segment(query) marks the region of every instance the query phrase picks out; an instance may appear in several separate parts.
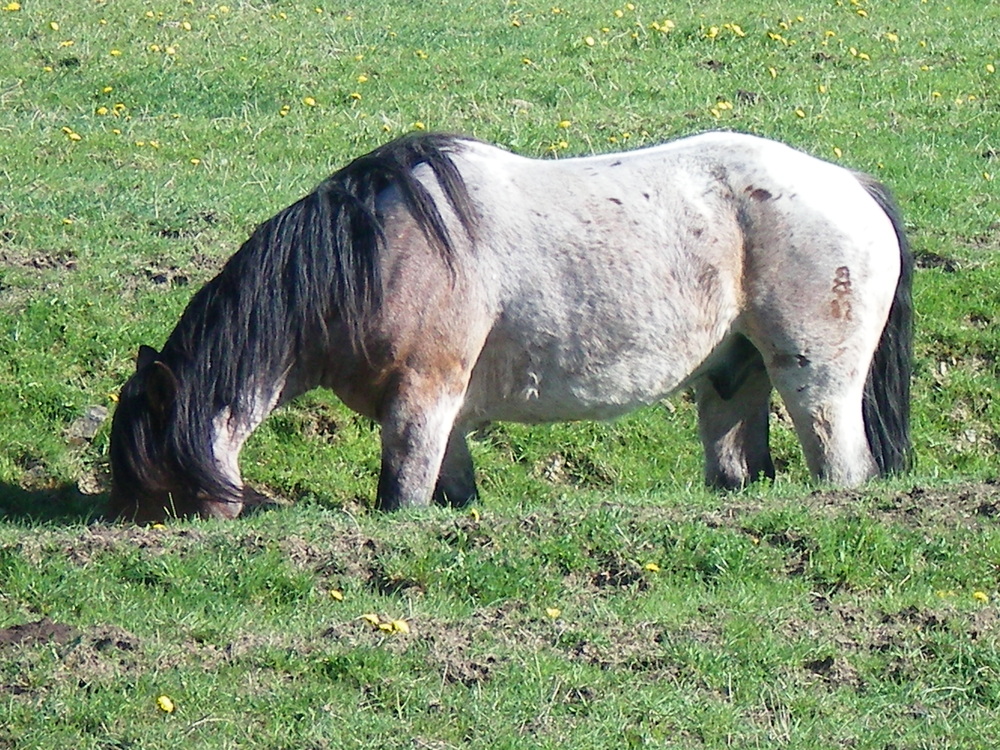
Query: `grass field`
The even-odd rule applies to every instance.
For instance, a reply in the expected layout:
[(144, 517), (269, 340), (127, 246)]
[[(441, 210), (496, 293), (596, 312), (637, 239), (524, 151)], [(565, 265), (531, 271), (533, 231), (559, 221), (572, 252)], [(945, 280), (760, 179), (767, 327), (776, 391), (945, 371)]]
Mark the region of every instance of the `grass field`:
[[(358, 2), (336, 5), (280, 0), (213, 2), (0, 0), (0, 528), (0, 748), (444, 748), (599, 747), (986, 748), (1000, 732), (1000, 527), (997, 289), (1000, 285), (999, 4), (957, 0), (712, 1), (700, 3)], [(474, 514), (437, 510), (386, 517), (369, 512), (378, 466), (377, 430), (323, 393), (310, 394), (265, 422), (243, 453), (244, 477), (283, 505), (228, 524), (191, 521), (151, 530), (98, 523), (107, 487), (107, 414), (141, 344), (161, 345), (190, 297), (259, 224), (351, 159), (400, 134), (421, 129), (467, 133), (527, 155), (552, 158), (633, 148), (712, 128), (755, 132), (878, 177), (895, 190), (918, 261), (913, 474), (848, 494), (810, 486), (789, 421), (776, 404), (771, 432), (780, 477), (771, 485), (724, 497), (703, 491), (693, 407), (684, 395), (610, 424), (495, 427), (472, 441), (483, 498)]]

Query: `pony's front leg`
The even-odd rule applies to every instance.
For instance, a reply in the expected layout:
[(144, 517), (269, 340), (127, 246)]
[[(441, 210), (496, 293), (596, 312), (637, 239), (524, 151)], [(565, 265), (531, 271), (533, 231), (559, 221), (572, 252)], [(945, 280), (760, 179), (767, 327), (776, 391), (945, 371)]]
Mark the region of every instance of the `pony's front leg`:
[(447, 445), (433, 497), (435, 504), (454, 507), (466, 507), (476, 500), (477, 494), (473, 463), (466, 439), (466, 425), (456, 424), (452, 431)]
[(460, 395), (445, 394), (423, 395), (419, 389), (408, 389), (399, 394), (383, 415), (381, 440), (382, 444), (381, 465), (377, 496), (377, 508), (388, 511), (408, 507), (424, 507), (429, 505), (434, 494), (446, 449), (462, 400)]
[(702, 381), (696, 388), (700, 436), (705, 450), (705, 479), (708, 486), (718, 489), (739, 489), (763, 476), (772, 479), (775, 475), (774, 465), (769, 452), (769, 408), (771, 385), (764, 367), (754, 367), (733, 392), (720, 393), (717, 387), (707, 380)]

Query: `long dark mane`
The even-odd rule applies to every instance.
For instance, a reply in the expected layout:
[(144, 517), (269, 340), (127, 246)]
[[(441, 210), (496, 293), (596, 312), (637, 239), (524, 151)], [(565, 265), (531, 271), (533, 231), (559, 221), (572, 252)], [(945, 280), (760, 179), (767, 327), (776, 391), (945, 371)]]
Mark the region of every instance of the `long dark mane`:
[[(355, 160), (322, 182), (315, 190), (259, 226), (213, 280), (195, 294), (158, 357), (178, 376), (173, 418), (166, 424), (162, 459), (171, 461), (174, 471), (191, 479), (191, 486), (225, 499), (238, 493), (220, 477), (212, 451), (213, 419), (226, 406), (237, 420), (251, 408), (255, 387), (276, 382), (300, 354), (326, 334), (328, 324), (337, 319), (346, 327), (353, 345), (360, 348), (365, 326), (380, 303), (382, 284), (378, 259), (386, 243), (376, 203), (380, 192), (394, 187), (431, 245), (437, 248), (451, 268), (456, 260), (456, 244), (434, 197), (414, 171), (421, 165), (428, 167), (467, 235), (472, 236), (475, 215), (466, 187), (451, 157), (467, 139), (449, 135), (417, 134), (391, 142)], [(150, 473), (150, 436), (156, 430), (149, 415), (143, 415), (126, 444), (117, 446), (120, 460), (127, 462), (136, 481)], [(119, 412), (127, 408), (124, 390)]]

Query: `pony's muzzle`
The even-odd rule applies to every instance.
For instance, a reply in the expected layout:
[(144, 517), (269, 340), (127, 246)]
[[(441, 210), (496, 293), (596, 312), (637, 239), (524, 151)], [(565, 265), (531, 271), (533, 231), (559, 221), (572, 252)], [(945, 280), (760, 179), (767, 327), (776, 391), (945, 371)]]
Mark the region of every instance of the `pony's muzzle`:
[(209, 518), (214, 518), (226, 520), (232, 520), (239, 516), (243, 509), (244, 505), (243, 500), (214, 500), (206, 499), (201, 501), (199, 512), (202, 517)]

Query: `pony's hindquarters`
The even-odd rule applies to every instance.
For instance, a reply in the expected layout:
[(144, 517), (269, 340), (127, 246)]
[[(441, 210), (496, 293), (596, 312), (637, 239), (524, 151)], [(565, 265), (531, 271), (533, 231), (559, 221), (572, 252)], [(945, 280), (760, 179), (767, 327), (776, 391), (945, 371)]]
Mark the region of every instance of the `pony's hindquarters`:
[(784, 201), (772, 200), (770, 192), (752, 194), (747, 249), (747, 334), (761, 353), (770, 381), (782, 397), (800, 439), (809, 469), (815, 478), (843, 486), (855, 486), (876, 475), (902, 468), (901, 456), (908, 454), (909, 304), (909, 257), (895, 213), (887, 213), (887, 202), (873, 198), (872, 190), (847, 171), (825, 167), (822, 186), (808, 185)]

